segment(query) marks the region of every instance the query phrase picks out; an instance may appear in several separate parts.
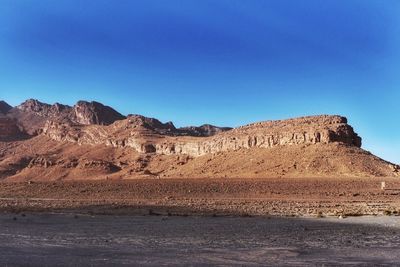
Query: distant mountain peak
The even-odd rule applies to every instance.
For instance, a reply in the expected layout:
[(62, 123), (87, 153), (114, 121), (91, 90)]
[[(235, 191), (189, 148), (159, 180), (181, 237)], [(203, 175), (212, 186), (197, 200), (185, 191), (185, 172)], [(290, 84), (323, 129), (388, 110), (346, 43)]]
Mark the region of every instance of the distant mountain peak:
[(76, 122), (86, 125), (95, 124), (103, 125), (107, 125), (111, 124), (117, 120), (121, 120), (127, 118), (112, 108), (108, 106), (106, 106), (101, 103), (94, 101), (89, 102), (87, 101), (79, 100), (73, 108), (75, 117), (76, 117)]
[(179, 128), (179, 129), (182, 133), (186, 135), (204, 137), (208, 136), (212, 136), (219, 133), (231, 130), (233, 128), (227, 127), (220, 127), (209, 124), (204, 124), (200, 126), (191, 126)]
[(12, 105), (11, 107), (9, 104), (2, 100), (0, 100), (0, 114), (5, 114), (12, 109)]
[(11, 109), (4, 105), (8, 117), (15, 119), (24, 130), (24, 131), (30, 135), (35, 135), (41, 131), (47, 120), (76, 124), (87, 125), (97, 124), (102, 125), (107, 125), (111, 124), (117, 120), (125, 119), (125, 116), (124, 116), (113, 109), (98, 102), (94, 101), (91, 102), (82, 100), (77, 102), (73, 107), (58, 103), (53, 104), (53, 105), (42, 102), (36, 99), (28, 99), (15, 108), (11, 108)]

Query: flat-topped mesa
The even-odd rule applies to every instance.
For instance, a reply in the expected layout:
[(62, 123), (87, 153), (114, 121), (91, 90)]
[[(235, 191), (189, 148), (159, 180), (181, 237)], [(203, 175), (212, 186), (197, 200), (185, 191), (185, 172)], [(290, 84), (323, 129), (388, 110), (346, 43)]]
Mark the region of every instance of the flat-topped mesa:
[(275, 120), (265, 121), (253, 123), (236, 128), (237, 130), (250, 129), (262, 128), (275, 127), (295, 127), (299, 125), (319, 125), (344, 124), (348, 124), (347, 118), (342, 116), (336, 115), (316, 115), (314, 116), (307, 116), (287, 119), (281, 120)]
[(265, 135), (269, 135), (272, 133), (284, 133), (288, 134), (293, 133), (293, 137), (288, 140), (284, 137), (280, 142), (281, 144), (285, 143), (292, 144), (302, 143), (303, 141), (307, 143), (324, 143), (339, 142), (360, 147), (361, 147), (361, 138), (356, 134), (351, 126), (347, 122), (347, 118), (336, 115), (320, 115), (316, 116), (309, 116), (283, 120), (270, 121), (260, 122), (242, 126), (232, 131), (242, 135), (244, 134), (257, 136), (261, 133)]
[(254, 147), (263, 148), (269, 148), (278, 146), (299, 145), (304, 145), (322, 143), (324, 144), (336, 142), (354, 146), (361, 147), (361, 138), (356, 134), (351, 126), (347, 124), (347, 119), (340, 116), (333, 116), (324, 115), (320, 116), (314, 116), (285, 120), (260, 122), (247, 125), (222, 133), (218, 134), (211, 138), (196, 140), (190, 140), (186, 142), (179, 141), (173, 142), (169, 141), (156, 144), (156, 152), (162, 154), (187, 154), (193, 156), (199, 156), (210, 153), (214, 153), (232, 150), (246, 149)]
[(344, 117), (324, 115), (277, 121), (269, 121), (251, 124), (228, 131), (221, 132), (213, 136), (207, 137), (183, 136), (176, 134), (175, 127), (170, 123), (164, 124), (157, 120), (137, 115), (133, 115), (124, 120), (118, 121), (108, 126), (80, 126), (75, 128), (53, 122), (48, 122), (43, 132), (54, 140), (74, 142), (81, 144), (95, 145), (100, 144), (116, 147), (130, 147), (140, 153), (153, 153), (169, 155), (183, 154), (195, 157), (211, 153), (253, 148), (269, 148), (279, 146), (323, 144), (337, 142), (353, 146), (361, 147), (361, 138), (357, 135)]

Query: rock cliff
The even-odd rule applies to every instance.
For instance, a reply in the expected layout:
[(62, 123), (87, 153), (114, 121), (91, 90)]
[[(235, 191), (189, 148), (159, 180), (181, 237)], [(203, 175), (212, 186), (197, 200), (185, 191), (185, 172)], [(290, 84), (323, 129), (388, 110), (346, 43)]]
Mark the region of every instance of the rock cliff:
[(211, 153), (215, 153), (227, 151), (233, 151), (241, 149), (246, 149), (254, 147), (263, 148), (270, 148), (278, 146), (303, 145), (322, 143), (326, 144), (336, 142), (361, 147), (361, 138), (356, 134), (351, 126), (347, 124), (347, 119), (339, 116), (313, 116), (287, 120), (262, 122), (241, 127), (216, 135), (211, 138), (195, 140), (189, 140), (185, 142), (166, 140), (155, 145), (157, 153), (164, 154), (186, 154), (192, 156), (199, 156)]
[(125, 120), (116, 122), (109, 126), (73, 127), (69, 125), (49, 121), (44, 128), (44, 134), (58, 141), (66, 141), (92, 145), (102, 144), (115, 147), (130, 147), (140, 153), (152, 153), (168, 155), (178, 155), (182, 154), (195, 157), (207, 154), (244, 149), (255, 147), (260, 148), (269, 148), (279, 146), (304, 145), (336, 142), (361, 148), (361, 139), (347, 123), (347, 119), (340, 116), (330, 116), (324, 115), (277, 121), (270, 121), (251, 124), (220, 133), (210, 137), (193, 137), (165, 134), (174, 132), (175, 127), (170, 124), (155, 123), (153, 119), (137, 116), (130, 116)]
[(156, 119), (138, 115), (129, 115), (125, 118), (114, 110), (99, 103), (81, 101), (73, 106), (58, 104), (50, 105), (34, 100), (29, 100), (19, 106), (11, 109), (5, 105), (6, 114), (0, 113), (0, 178), (18, 181), (35, 180), (96, 179), (122, 179), (150, 177), (166, 178), (235, 177), (319, 177), (395, 177), (400, 175), (400, 166), (385, 161), (360, 148), (362, 141), (344, 117), (325, 115), (304, 117), (284, 120), (259, 122), (235, 128), (220, 127), (209, 125), (176, 128), (172, 122), (164, 123)]
[(76, 105), (73, 108), (73, 112), (71, 120), (79, 124), (88, 125), (96, 124), (99, 125), (107, 125), (111, 124), (115, 121), (125, 119), (125, 117), (110, 107), (94, 101), (90, 102), (84, 101), (78, 101)]

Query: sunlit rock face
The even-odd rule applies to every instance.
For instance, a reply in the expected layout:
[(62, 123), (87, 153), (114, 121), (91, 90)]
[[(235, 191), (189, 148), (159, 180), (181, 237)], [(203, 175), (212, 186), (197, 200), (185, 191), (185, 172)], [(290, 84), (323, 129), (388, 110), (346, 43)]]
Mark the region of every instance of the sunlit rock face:
[(72, 127), (68, 125), (49, 121), (44, 128), (44, 134), (55, 140), (73, 142), (93, 145), (102, 144), (115, 147), (130, 147), (140, 153), (153, 153), (169, 155), (178, 154), (189, 155), (195, 157), (207, 154), (257, 147), (266, 149), (278, 146), (307, 145), (338, 142), (352, 146), (361, 147), (361, 139), (347, 123), (347, 119), (340, 116), (332, 116), (324, 115), (276, 121), (268, 121), (251, 124), (230, 130), (222, 131), (212, 136), (205, 137), (189, 136), (185, 133), (182, 137), (172, 124), (163, 124), (157, 120), (135, 115), (107, 126)]
[(104, 105), (95, 101), (91, 102), (83, 101), (79, 101), (73, 108), (73, 120), (77, 123), (85, 125), (90, 125), (94, 124), (101, 125), (107, 125), (111, 124), (115, 121), (125, 119), (125, 117), (110, 107)]
[(14, 108), (8, 109), (6, 116), (15, 120), (24, 132), (29, 135), (36, 135), (41, 133), (45, 125), (46, 121), (50, 120), (60, 124), (64, 123), (82, 125), (90, 125), (94, 124), (103, 125), (108, 125), (118, 120), (126, 119), (125, 117), (113, 109), (100, 103), (96, 102), (79, 101), (73, 107), (57, 103), (52, 105), (45, 103), (43, 103), (35, 99), (29, 99)]

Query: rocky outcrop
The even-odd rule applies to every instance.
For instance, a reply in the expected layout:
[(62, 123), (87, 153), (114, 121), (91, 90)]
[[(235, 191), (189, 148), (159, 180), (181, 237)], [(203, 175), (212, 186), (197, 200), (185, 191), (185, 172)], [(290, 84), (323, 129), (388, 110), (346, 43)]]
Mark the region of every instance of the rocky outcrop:
[(14, 119), (27, 134), (32, 135), (36, 135), (41, 132), (47, 120), (51, 120), (60, 123), (88, 125), (96, 124), (101, 125), (108, 125), (118, 120), (124, 119), (125, 117), (113, 109), (98, 102), (92, 102), (80, 101), (72, 107), (67, 105), (56, 103), (52, 105), (44, 103), (34, 99), (29, 99), (20, 105), (8, 111), (7, 117)]
[(203, 124), (205, 125), (197, 126), (193, 126), (178, 128), (181, 133), (181, 135), (193, 136), (202, 137), (206, 137), (216, 135), (216, 134), (231, 130), (233, 128), (227, 127), (220, 127), (208, 124)]
[(220, 127), (207, 124), (199, 126), (193, 126), (177, 128), (174, 125), (171, 121), (163, 123), (156, 119), (147, 117), (140, 115), (128, 115), (129, 124), (144, 128), (153, 132), (161, 135), (174, 136), (182, 136), (205, 137), (212, 136), (219, 133), (226, 131), (233, 129), (232, 128), (226, 127)]
[(168, 142), (158, 143), (155, 145), (157, 153), (164, 154), (185, 154), (193, 156), (199, 156), (210, 153), (214, 153), (233, 150), (246, 149), (254, 147), (263, 148), (270, 148), (278, 146), (303, 145), (322, 143), (329, 143), (338, 142), (359, 147), (361, 147), (361, 138), (356, 134), (351, 126), (347, 124), (347, 119), (339, 116), (313, 116), (287, 120), (277, 121), (271, 121), (252, 124), (234, 129), (228, 132), (219, 134), (213, 137), (202, 140), (191, 140), (184, 142)]
[(145, 129), (148, 131), (162, 135), (168, 135), (173, 136), (180, 135), (179, 132), (171, 121), (164, 123), (163, 123), (158, 120), (154, 118), (151, 118), (140, 115), (134, 114), (129, 114), (127, 118), (127, 126), (124, 127), (132, 128), (136, 128)]
[(35, 114), (35, 115), (48, 118), (57, 117), (62, 116), (60, 115), (64, 113), (66, 114), (63, 114), (67, 116), (71, 107), (69, 106), (56, 103), (53, 105), (46, 104), (34, 99), (31, 99), (27, 100), (15, 108), (19, 110), (20, 111), (26, 113)]
[(8, 112), (7, 117), (14, 119), (23, 131), (29, 135), (36, 135), (40, 133), (42, 128), (47, 120), (51, 119), (59, 121), (68, 121), (69, 119), (71, 107), (63, 105), (57, 103), (53, 105), (46, 104), (34, 99), (30, 99), (16, 107), (12, 109)]
[(58, 141), (66, 141), (92, 145), (102, 144), (115, 147), (130, 147), (141, 153), (153, 153), (169, 155), (180, 154), (196, 157), (207, 154), (244, 149), (255, 147), (260, 148), (270, 148), (278, 146), (307, 145), (338, 142), (352, 146), (361, 147), (361, 139), (347, 123), (347, 119), (340, 116), (329, 116), (313, 116), (287, 120), (261, 122), (244, 126), (209, 137), (193, 137), (170, 135), (164, 133), (173, 133), (174, 126), (169, 124), (163, 124), (153, 119), (146, 119), (140, 116), (129, 116), (127, 120), (117, 122), (109, 126), (73, 127), (49, 121), (44, 129), (45, 134)]
[[(52, 105), (41, 102), (35, 99), (30, 99), (13, 108), (4, 102), (4, 105), (0, 105), (1, 111), (7, 112), (6, 116), (13, 119), (23, 131), (29, 135), (35, 135), (40, 134), (45, 126), (48, 120), (56, 124), (67, 126), (92, 125), (102, 125), (107, 126), (119, 120), (123, 120), (127, 118), (110, 107), (94, 101), (90, 102), (84, 101), (78, 101), (74, 106), (70, 106), (57, 103)], [(141, 128), (156, 134), (168, 136), (185, 136), (206, 137), (211, 136), (232, 129), (228, 127), (219, 127), (207, 124), (200, 126), (195, 126), (176, 128), (172, 122), (163, 123), (156, 119), (147, 117), (140, 115), (128, 115), (130, 127)]]
[(39, 156), (31, 159), (28, 164), (26, 168), (43, 168), (45, 169), (53, 167), (70, 168), (78, 168), (87, 170), (94, 169), (101, 169), (109, 173), (115, 172), (120, 170), (120, 168), (112, 163), (104, 160), (99, 160), (77, 159), (67, 159), (69, 160), (61, 159), (57, 160), (47, 157), (43, 156)]
[(115, 121), (125, 119), (125, 116), (119, 113), (110, 107), (94, 101), (90, 102), (84, 101), (79, 101), (73, 108), (73, 115), (71, 120), (79, 124), (88, 125), (96, 124), (99, 125), (107, 125), (111, 124)]
[(0, 117), (0, 141), (7, 141), (16, 140), (21, 138), (24, 137), (23, 133), (21, 132), (16, 123), (14, 120), (6, 117)]

